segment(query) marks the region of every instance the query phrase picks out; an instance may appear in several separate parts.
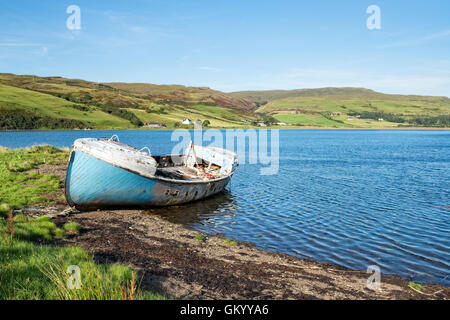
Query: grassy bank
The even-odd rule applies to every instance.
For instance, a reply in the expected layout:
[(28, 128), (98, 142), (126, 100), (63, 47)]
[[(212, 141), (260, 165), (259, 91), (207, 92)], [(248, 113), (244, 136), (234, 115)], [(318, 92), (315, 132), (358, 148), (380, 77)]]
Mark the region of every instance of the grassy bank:
[(31, 148), (14, 150), (4, 148), (0, 149), (0, 181), (3, 181), (0, 185), (0, 215), (8, 213), (9, 209), (17, 209), (29, 204), (48, 202), (60, 196), (60, 186), (63, 182), (54, 175), (42, 174), (37, 168), (42, 165), (47, 165), (56, 164), (65, 161), (68, 157), (68, 150), (63, 150), (48, 146), (36, 146)]
[[(54, 175), (41, 173), (47, 165), (54, 165), (66, 161), (69, 151), (47, 146), (37, 146), (33, 148), (13, 150), (0, 148), (0, 215), (0, 299), (161, 299), (165, 297), (139, 290), (139, 280), (137, 274), (128, 266), (116, 264), (97, 264), (89, 254), (80, 247), (68, 246), (58, 246), (59, 240), (76, 235), (81, 227), (72, 221), (58, 226), (47, 216), (32, 219), (20, 214), (13, 215), (13, 209), (19, 209), (29, 205), (52, 204), (61, 200), (61, 188), (62, 180)], [(79, 289), (69, 289), (67, 281), (71, 275), (67, 268), (74, 265), (79, 267), (81, 283)]]

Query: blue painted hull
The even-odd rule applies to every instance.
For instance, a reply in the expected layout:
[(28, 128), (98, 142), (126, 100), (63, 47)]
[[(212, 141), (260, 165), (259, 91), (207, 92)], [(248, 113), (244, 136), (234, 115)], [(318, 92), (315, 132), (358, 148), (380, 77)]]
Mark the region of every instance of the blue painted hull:
[(71, 154), (66, 180), (65, 194), (69, 205), (82, 209), (88, 209), (108, 207), (144, 207), (174, 205), (200, 199), (222, 191), (228, 183), (231, 177), (209, 182), (186, 183), (162, 179), (145, 177), (107, 163), (79, 150), (74, 150)]

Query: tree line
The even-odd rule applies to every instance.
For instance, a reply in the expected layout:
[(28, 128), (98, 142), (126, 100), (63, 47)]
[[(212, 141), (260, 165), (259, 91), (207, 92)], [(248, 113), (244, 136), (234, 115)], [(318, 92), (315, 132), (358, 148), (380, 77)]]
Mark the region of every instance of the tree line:
[(28, 130), (45, 128), (52, 129), (60, 129), (89, 128), (89, 125), (84, 122), (79, 120), (59, 118), (54, 118), (47, 116), (42, 116), (34, 114), (34, 113), (21, 110), (1, 110), (0, 115), (0, 130)]

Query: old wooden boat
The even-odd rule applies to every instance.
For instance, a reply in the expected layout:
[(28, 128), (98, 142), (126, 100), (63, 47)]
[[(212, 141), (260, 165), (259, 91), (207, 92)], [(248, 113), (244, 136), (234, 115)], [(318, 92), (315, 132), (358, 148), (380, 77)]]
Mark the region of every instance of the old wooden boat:
[(147, 152), (122, 143), (115, 139), (82, 138), (75, 140), (70, 156), (65, 185), (65, 193), (67, 201), (70, 205), (82, 210), (111, 207), (148, 207), (174, 205), (201, 199), (222, 191), (228, 183), (238, 166), (237, 154), (224, 149), (190, 145), (181, 155), (152, 156), (147, 148)]

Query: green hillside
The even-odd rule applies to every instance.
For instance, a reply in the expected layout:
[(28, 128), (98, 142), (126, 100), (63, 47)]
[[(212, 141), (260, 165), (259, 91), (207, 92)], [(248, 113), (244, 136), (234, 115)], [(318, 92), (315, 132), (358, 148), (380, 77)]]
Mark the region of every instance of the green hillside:
[(140, 83), (99, 83), (76, 79), (70, 79), (59, 77), (40, 77), (29, 75), (0, 74), (0, 130), (28, 129), (123, 129), (142, 128), (144, 124), (154, 121), (169, 127), (178, 127), (184, 119), (208, 121), (210, 127), (227, 128), (235, 128), (257, 126), (262, 123), (274, 127), (384, 128), (411, 127), (450, 127), (450, 98), (443, 97), (385, 94), (362, 88), (333, 88), (257, 91), (248, 91), (225, 93), (205, 87), (188, 87), (180, 85), (160, 85)]
[(297, 97), (320, 96), (347, 95), (355, 96), (356, 95), (364, 95), (373, 93), (377, 93), (373, 90), (362, 88), (355, 88), (349, 87), (345, 88), (340, 88), (326, 87), (328, 88), (308, 89), (282, 90), (274, 90), (252, 91), (242, 91), (230, 93), (234, 96), (250, 100), (259, 103), (265, 103), (269, 101), (277, 100), (286, 98)]
[(251, 121), (257, 118), (249, 110), (255, 106), (251, 101), (206, 88), (198, 88), (179, 86), (166, 86), (146, 84), (96, 83), (82, 80), (57, 77), (41, 77), (24, 75), (0, 74), (0, 129), (72, 129), (76, 128), (109, 129), (125, 129), (142, 127), (146, 122), (158, 122), (170, 127), (177, 125), (184, 119), (209, 121), (210, 126), (221, 127), (237, 127), (243, 124), (242, 120)]
[(248, 91), (231, 93), (239, 97), (253, 100), (258, 106), (256, 112), (273, 117), (281, 122), (304, 126), (363, 128), (371, 128), (411, 126), (425, 126), (450, 127), (450, 99), (446, 97), (383, 94), (372, 90), (360, 88), (322, 88), (318, 89), (281, 90), (261, 91)]
[(126, 120), (101, 111), (96, 108), (78, 105), (54, 96), (33, 91), (0, 84), (0, 127), (7, 129), (46, 129), (69, 128), (110, 128), (114, 129), (123, 128), (131, 128), (134, 126), (130, 122)]

